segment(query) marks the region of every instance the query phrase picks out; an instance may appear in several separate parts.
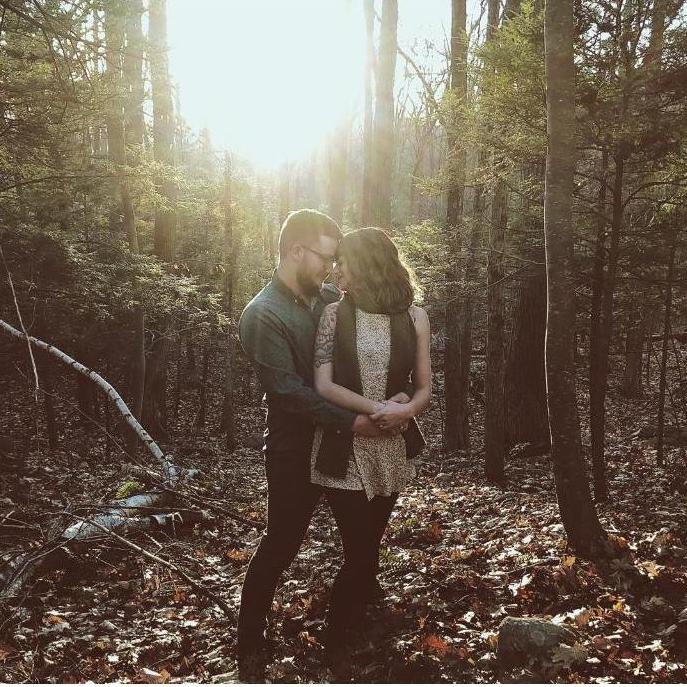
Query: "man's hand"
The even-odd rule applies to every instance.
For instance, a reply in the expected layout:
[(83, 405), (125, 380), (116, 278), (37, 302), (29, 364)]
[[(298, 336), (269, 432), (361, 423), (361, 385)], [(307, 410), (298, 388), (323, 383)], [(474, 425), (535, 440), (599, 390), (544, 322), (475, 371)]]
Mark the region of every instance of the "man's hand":
[(393, 401), (402, 404), (409, 403), (411, 399), (407, 393), (403, 392), (399, 392), (390, 398), (389, 401)]
[(410, 419), (410, 416), (407, 404), (398, 403), (394, 401), (387, 401), (382, 408), (369, 417), (382, 431), (389, 431), (399, 428)]
[(357, 415), (352, 428), (353, 433), (371, 437), (377, 437), (382, 436), (383, 432), (367, 415), (361, 414)]

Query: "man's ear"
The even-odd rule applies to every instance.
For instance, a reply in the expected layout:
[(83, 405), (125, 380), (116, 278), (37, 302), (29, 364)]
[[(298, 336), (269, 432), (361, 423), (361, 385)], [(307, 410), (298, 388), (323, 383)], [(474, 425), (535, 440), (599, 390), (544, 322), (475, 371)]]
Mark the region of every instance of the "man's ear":
[(293, 243), (289, 250), (289, 253), (293, 260), (299, 263), (302, 259), (305, 252), (304, 247), (299, 243)]

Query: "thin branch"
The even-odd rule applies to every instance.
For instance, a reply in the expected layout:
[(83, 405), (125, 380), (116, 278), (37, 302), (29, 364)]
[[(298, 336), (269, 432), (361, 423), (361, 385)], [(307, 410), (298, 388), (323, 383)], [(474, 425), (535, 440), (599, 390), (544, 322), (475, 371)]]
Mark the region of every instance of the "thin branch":
[(64, 512), (64, 514), (74, 517), (102, 531), (106, 534), (133, 550), (147, 558), (173, 571), (189, 584), (197, 593), (208, 598), (220, 607), (222, 610), (230, 619), (235, 620), (235, 614), (224, 601), (218, 596), (205, 588), (189, 574), (175, 564), (162, 558), (150, 552), (93, 520), (80, 516)]
[(9, 285), (11, 290), (19, 323), (26, 341), (35, 381), (35, 387), (34, 396), (36, 403), (38, 403), (39, 385), (39, 379), (36, 364), (30, 342), (30, 337), (25, 327), (17, 299), (11, 275), (2, 249), (2, 245), (0, 243), (0, 257), (5, 268)]

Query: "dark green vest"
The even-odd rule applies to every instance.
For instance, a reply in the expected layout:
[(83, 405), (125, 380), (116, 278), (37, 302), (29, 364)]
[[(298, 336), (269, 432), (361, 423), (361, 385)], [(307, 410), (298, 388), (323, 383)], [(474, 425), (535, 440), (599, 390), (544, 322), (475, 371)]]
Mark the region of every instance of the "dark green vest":
[[(357, 348), (355, 303), (347, 293), (338, 305), (335, 338), (333, 370), (333, 381), (363, 396)], [(407, 309), (400, 312), (390, 314), (390, 359), (386, 390), (386, 399), (406, 389), (415, 363), (416, 347), (416, 335), (414, 323)], [(353, 450), (353, 432), (341, 430), (325, 430), (316, 461), (316, 467), (320, 472), (335, 477), (345, 477), (347, 470), (348, 462)], [(403, 435), (406, 443), (406, 455), (409, 460), (415, 458), (425, 446), (425, 441), (414, 418)]]

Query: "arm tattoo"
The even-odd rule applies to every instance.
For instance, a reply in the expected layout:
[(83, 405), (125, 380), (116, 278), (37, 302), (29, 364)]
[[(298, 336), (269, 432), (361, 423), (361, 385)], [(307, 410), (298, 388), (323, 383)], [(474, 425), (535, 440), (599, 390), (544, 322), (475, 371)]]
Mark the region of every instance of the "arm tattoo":
[(315, 342), (314, 361), (315, 368), (319, 368), (323, 364), (333, 363), (334, 357), (335, 331), (337, 315), (336, 304), (332, 304), (325, 307), (319, 323)]

